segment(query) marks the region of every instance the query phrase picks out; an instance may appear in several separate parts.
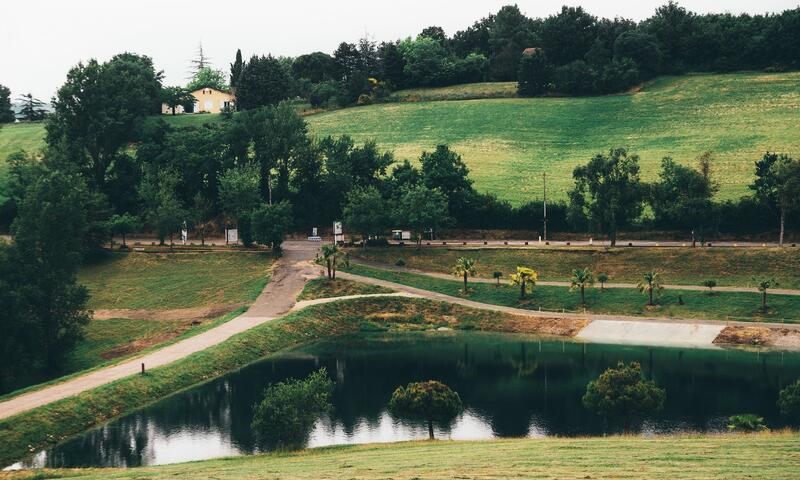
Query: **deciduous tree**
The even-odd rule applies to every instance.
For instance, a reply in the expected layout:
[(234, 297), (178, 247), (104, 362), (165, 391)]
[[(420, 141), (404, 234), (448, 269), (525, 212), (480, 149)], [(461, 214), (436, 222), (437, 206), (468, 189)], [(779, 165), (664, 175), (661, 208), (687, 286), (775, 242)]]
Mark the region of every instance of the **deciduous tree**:
[(599, 154), (592, 158), (588, 164), (574, 168), (575, 187), (570, 193), (571, 208), (586, 216), (589, 220), (593, 229), (606, 232), (613, 248), (616, 244), (618, 230), (630, 224), (642, 211), (643, 188), (639, 176), (639, 157), (623, 148), (610, 149), (607, 155)]
[(434, 440), (434, 424), (449, 425), (463, 410), (463, 405), (458, 394), (440, 381), (430, 380), (431, 381), (410, 383), (405, 387), (398, 387), (393, 393), (389, 403), (389, 410), (395, 416), (412, 420), (421, 420), (427, 423), (430, 440)]

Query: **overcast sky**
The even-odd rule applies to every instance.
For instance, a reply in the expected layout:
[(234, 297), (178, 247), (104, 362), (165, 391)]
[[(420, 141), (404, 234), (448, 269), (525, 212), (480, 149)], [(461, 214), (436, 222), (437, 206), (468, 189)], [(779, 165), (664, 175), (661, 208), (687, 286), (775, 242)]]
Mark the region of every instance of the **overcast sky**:
[[(415, 35), (428, 25), (440, 25), (450, 35), (513, 1), (477, 0), (444, 1), (428, 0), (363, 1), (359, 0), (292, 0), (272, 1), (216, 0), (0, 0), (0, 83), (11, 88), (13, 97), (29, 91), (44, 100), (48, 100), (62, 83), (69, 68), (82, 60), (93, 58), (104, 60), (124, 50), (152, 56), (157, 69), (165, 71), (165, 84), (184, 84), (188, 65), (200, 42), (216, 67), (227, 71), (238, 47), (246, 58), (255, 53), (292, 56), (317, 50), (331, 53), (341, 41), (353, 42), (366, 34), (378, 42)], [(585, 0), (581, 1), (547, 0), (520, 0), (516, 3), (529, 16), (546, 16), (557, 12), (562, 5), (580, 5), (596, 16), (607, 17), (622, 16), (639, 20), (647, 17), (666, 0)], [(798, 6), (798, 0), (685, 0), (680, 3), (689, 10), (702, 13), (712, 11), (760, 13), (777, 12)]]

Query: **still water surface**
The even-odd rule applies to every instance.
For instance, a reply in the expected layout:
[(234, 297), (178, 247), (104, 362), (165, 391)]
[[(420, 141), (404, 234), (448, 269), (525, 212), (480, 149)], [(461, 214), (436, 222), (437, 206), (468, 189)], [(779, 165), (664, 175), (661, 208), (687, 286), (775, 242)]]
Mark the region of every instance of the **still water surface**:
[(303, 377), (323, 365), (336, 381), (333, 412), (317, 421), (307, 446), (392, 441), (427, 438), (426, 427), (394, 421), (385, 408), (394, 388), (412, 381), (440, 379), (459, 392), (467, 410), (449, 429), (438, 429), (437, 437), (459, 439), (483, 439), (496, 437), (602, 435), (616, 430), (583, 408), (581, 401), (587, 382), (620, 360), (641, 362), (645, 374), (667, 390), (666, 409), (658, 416), (645, 419), (638, 427), (642, 435), (689, 431), (724, 431), (728, 415), (752, 412), (764, 416), (771, 427), (783, 426), (775, 405), (779, 389), (800, 377), (800, 355), (787, 353), (640, 347), (574, 343), (521, 336), (471, 333), (366, 335), (355, 338), (328, 340), (268, 359), (204, 385), (173, 396), (35, 455), (24, 467), (68, 467), (153, 465), (259, 452), (250, 429), (252, 407), (267, 384), (291, 377)]

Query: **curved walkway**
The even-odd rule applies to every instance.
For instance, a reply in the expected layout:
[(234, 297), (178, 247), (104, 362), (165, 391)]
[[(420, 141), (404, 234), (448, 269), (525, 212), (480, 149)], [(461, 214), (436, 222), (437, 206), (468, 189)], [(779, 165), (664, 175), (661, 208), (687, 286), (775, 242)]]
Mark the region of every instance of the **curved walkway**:
[(0, 403), (0, 419), (4, 419), (37, 407), (69, 397), (140, 372), (142, 363), (149, 369), (165, 365), (223, 342), (233, 336), (284, 314), (294, 306), (296, 298), (309, 278), (316, 277), (316, 271), (309, 261), (313, 258), (318, 246), (309, 245), (305, 242), (291, 242), (285, 245), (284, 254), (274, 267), (270, 280), (265, 288), (247, 312), (217, 327), (151, 353), (59, 383), (20, 395)]
[[(357, 258), (351, 258), (350, 262), (354, 264), (377, 268), (381, 269), (427, 276), (434, 278), (449, 280), (458, 279), (452, 275), (436, 272), (427, 271), (404, 267), (399, 267), (378, 262), (369, 261)], [(718, 286), (713, 291), (722, 292), (759, 293), (757, 289), (752, 287)], [(679, 285), (664, 285), (664, 288), (672, 290), (704, 291), (708, 290), (707, 287), (696, 285)], [(770, 295), (779, 295), (800, 296), (800, 289), (782, 289), (777, 288), (768, 290)], [(632, 289), (637, 288), (636, 284), (630, 283), (613, 283), (606, 282), (603, 288), (612, 289)], [(569, 287), (571, 284), (565, 281), (537, 281), (535, 285), (550, 286), (558, 286)], [(471, 277), (469, 281), (479, 283), (495, 283), (497, 280), (480, 277)]]

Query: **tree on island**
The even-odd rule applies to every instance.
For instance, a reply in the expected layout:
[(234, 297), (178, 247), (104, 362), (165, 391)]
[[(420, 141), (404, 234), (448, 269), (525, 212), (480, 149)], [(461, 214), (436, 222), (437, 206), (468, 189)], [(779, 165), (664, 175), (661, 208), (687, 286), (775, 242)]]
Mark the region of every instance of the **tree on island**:
[(314, 424), (319, 417), (332, 409), (331, 398), (335, 384), (329, 377), (324, 367), (301, 380), (295, 379), (268, 385), (264, 391), (263, 399), (255, 405), (251, 427), (259, 444), (270, 449), (279, 450), (296, 450), (304, 448)]
[(644, 379), (639, 362), (632, 362), (627, 365), (623, 362), (619, 362), (616, 367), (608, 368), (595, 380), (589, 382), (585, 394), (582, 398), (583, 405), (592, 412), (613, 421), (622, 421), (624, 430), (628, 431), (632, 420), (641, 416), (660, 412), (663, 408), (666, 395), (665, 390), (657, 386), (653, 381)]
[(393, 393), (389, 403), (389, 411), (395, 416), (412, 420), (420, 420), (426, 422), (430, 440), (434, 440), (434, 423), (449, 425), (463, 410), (463, 405), (458, 394), (446, 385), (438, 381), (430, 380), (430, 381), (410, 383), (405, 387), (398, 387)]

